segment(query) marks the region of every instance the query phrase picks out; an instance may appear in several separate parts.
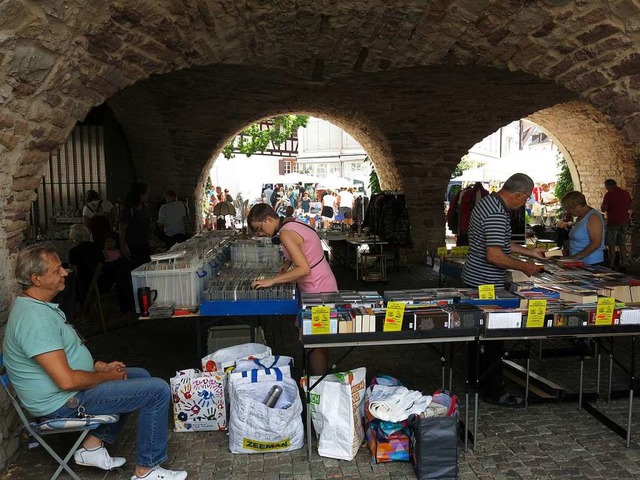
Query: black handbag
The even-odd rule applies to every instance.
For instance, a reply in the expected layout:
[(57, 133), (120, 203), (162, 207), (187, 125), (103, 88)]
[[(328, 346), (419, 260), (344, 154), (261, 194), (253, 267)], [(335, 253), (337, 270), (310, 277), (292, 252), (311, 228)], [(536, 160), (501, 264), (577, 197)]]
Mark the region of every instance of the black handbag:
[(410, 445), (410, 456), (413, 462), (419, 480), (452, 480), (458, 478), (458, 413), (451, 416), (422, 418), (416, 417), (412, 424), (412, 431)]

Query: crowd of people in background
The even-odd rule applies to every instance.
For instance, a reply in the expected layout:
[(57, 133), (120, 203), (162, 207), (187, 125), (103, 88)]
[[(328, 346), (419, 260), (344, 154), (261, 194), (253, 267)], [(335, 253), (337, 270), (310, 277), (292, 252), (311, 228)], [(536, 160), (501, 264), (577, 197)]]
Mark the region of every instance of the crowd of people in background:
[(336, 222), (348, 225), (352, 223), (354, 203), (357, 198), (364, 194), (355, 187), (347, 187), (319, 189), (314, 185), (304, 185), (300, 182), (286, 187), (281, 184), (265, 184), (260, 201), (270, 205), (279, 216), (284, 217), (294, 216), (320, 228), (324, 228)]

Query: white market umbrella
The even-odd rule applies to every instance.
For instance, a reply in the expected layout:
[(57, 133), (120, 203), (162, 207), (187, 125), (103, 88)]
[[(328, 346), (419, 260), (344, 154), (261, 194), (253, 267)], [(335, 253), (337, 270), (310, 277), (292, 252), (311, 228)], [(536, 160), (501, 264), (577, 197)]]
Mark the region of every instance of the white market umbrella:
[(348, 179), (341, 177), (327, 177), (319, 180), (318, 185), (316, 188), (318, 190), (331, 189), (335, 189), (343, 187), (353, 187), (354, 185), (352, 181)]

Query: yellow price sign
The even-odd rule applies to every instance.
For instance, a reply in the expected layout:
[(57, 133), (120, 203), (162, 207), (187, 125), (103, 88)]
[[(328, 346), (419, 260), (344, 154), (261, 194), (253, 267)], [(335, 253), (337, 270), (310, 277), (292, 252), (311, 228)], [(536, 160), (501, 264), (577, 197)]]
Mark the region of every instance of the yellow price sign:
[(479, 299), (482, 300), (492, 300), (496, 298), (495, 293), (495, 285), (493, 284), (488, 284), (484, 285), (479, 285), (478, 287)]
[(330, 334), (330, 306), (313, 306), (312, 309), (312, 319), (311, 334)]
[(447, 247), (445, 246), (441, 247), (438, 247), (437, 250), (437, 256), (439, 257), (443, 257), (447, 255)]
[(547, 300), (545, 299), (530, 299), (528, 303), (528, 310), (526, 328), (539, 328), (544, 327), (544, 321), (546, 312)]
[(387, 304), (383, 329), (384, 332), (394, 332), (401, 331), (404, 316), (405, 304), (401, 302), (391, 301)]
[(611, 325), (614, 311), (615, 307), (615, 298), (611, 297), (599, 297), (597, 303), (595, 325)]
[(467, 246), (455, 246), (457, 247), (452, 247), (451, 252), (452, 256), (466, 256), (468, 253), (469, 247)]

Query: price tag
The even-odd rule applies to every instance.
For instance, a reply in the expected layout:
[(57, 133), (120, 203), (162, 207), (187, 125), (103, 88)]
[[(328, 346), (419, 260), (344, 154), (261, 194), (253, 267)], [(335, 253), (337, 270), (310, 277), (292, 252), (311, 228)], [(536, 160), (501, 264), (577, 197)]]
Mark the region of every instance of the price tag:
[(547, 300), (545, 299), (530, 299), (528, 303), (528, 310), (526, 328), (540, 328), (544, 326), (544, 322), (546, 310)]
[(394, 332), (401, 331), (404, 316), (405, 304), (401, 302), (390, 301), (387, 305), (384, 322), (383, 329), (384, 332)]
[(597, 303), (596, 316), (595, 325), (611, 325), (614, 311), (615, 307), (615, 298), (611, 297), (599, 297)]
[(330, 306), (313, 306), (312, 309), (312, 324), (311, 333), (315, 335), (316, 334), (330, 334)]
[(438, 247), (437, 250), (437, 256), (439, 257), (443, 257), (447, 255), (447, 247), (445, 246), (441, 247)]
[(495, 285), (493, 284), (488, 284), (484, 285), (479, 285), (478, 287), (479, 299), (482, 300), (492, 300), (496, 298), (495, 295)]

